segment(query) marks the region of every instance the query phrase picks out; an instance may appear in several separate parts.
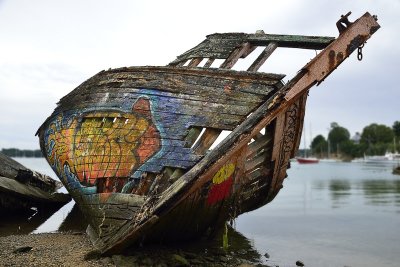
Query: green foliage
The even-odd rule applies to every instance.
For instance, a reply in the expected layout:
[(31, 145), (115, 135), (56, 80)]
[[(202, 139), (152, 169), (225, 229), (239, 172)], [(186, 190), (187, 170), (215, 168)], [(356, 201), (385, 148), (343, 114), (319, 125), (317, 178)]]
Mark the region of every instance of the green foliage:
[(339, 149), (343, 143), (344, 143), (350, 140), (350, 135), (349, 131), (345, 128), (340, 126), (336, 123), (331, 123), (331, 129), (328, 135), (328, 140), (330, 143), (332, 152), (337, 153), (339, 153)]
[(390, 150), (394, 138), (394, 134), (393, 129), (385, 125), (373, 123), (365, 127), (361, 135), (361, 142), (366, 148), (365, 152), (369, 155), (383, 155), (386, 151)]
[(392, 127), (392, 129), (394, 133), (395, 136), (399, 139), (400, 139), (400, 121), (395, 121)]
[(361, 142), (370, 144), (387, 143), (393, 142), (394, 135), (393, 130), (389, 127), (385, 125), (373, 123), (365, 127), (364, 127), (363, 131), (361, 135)]
[(313, 155), (316, 155), (322, 158), (322, 157), (326, 157), (328, 152), (328, 143), (324, 136), (320, 135), (318, 135), (312, 140), (311, 145), (311, 150)]
[(351, 141), (352, 140), (348, 140), (346, 141), (341, 143), (340, 148), (340, 152), (346, 157), (352, 158), (361, 157), (363, 156), (365, 150), (365, 146), (361, 144), (357, 144)]
[[(349, 159), (357, 157), (362, 157), (364, 154), (369, 155), (382, 155), (389, 151), (394, 152), (400, 150), (400, 121), (395, 121), (392, 127), (381, 124), (373, 123), (365, 127), (362, 132), (360, 142), (359, 144), (353, 142), (350, 138), (349, 132), (346, 128), (342, 127), (336, 122), (332, 122), (330, 131), (328, 135), (328, 140), (331, 145), (331, 153), (337, 153), (344, 159)], [(326, 145), (323, 136), (319, 135), (312, 141), (311, 147), (316, 156), (324, 157), (326, 153), (320, 153)]]

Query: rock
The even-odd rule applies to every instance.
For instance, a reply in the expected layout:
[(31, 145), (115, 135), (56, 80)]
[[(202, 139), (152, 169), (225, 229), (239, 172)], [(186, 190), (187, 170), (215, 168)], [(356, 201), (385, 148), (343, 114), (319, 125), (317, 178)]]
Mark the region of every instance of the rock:
[(266, 252), (264, 255), (265, 258), (269, 259), (270, 257), (270, 255)]
[(113, 255), (112, 258), (113, 261), (116, 266), (123, 267), (133, 267), (140, 266), (135, 262), (137, 262), (137, 258), (133, 256), (127, 256), (117, 255)]
[(190, 265), (188, 261), (188, 260), (181, 256), (177, 254), (173, 254), (172, 257), (173, 262), (174, 266), (188, 266)]
[(241, 249), (237, 251), (238, 254), (245, 255), (247, 254), (247, 251), (245, 249)]
[(225, 263), (229, 261), (230, 260), (226, 257), (224, 256), (220, 256), (222, 257), (219, 257), (219, 259), (221, 262), (225, 262)]
[(20, 247), (16, 247), (18, 248), (14, 249), (13, 253), (25, 253), (31, 251), (33, 247), (27, 246), (22, 246)]
[(210, 256), (206, 256), (203, 258), (209, 262), (213, 262), (216, 260), (212, 257)]
[(109, 257), (103, 257), (105, 258), (101, 258), (100, 261), (100, 262), (106, 266), (113, 263), (112, 259)]
[(197, 254), (190, 252), (184, 252), (184, 254), (185, 258), (189, 259), (193, 259), (197, 258)]
[(141, 261), (142, 263), (143, 264), (147, 266), (153, 266), (154, 264), (153, 260), (150, 258), (147, 257), (145, 258)]
[(97, 259), (101, 258), (101, 252), (98, 250), (93, 250), (89, 252), (84, 256), (84, 258), (86, 261), (93, 260), (99, 260)]
[(206, 264), (206, 262), (198, 258), (194, 258), (196, 259), (193, 259), (190, 261), (191, 265), (198, 266), (205, 266)]
[(83, 235), (84, 233), (83, 232), (75, 231), (70, 234), (75, 235)]
[(304, 263), (303, 262), (298, 260), (297, 262), (296, 260), (296, 266), (304, 266)]

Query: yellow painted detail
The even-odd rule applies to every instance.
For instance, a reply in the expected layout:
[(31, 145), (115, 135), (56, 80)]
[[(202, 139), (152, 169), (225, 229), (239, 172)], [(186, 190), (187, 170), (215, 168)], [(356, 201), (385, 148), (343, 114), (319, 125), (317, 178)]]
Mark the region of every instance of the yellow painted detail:
[(235, 164), (231, 163), (230, 163), (223, 165), (219, 171), (215, 174), (212, 181), (213, 181), (213, 184), (219, 184), (223, 182), (227, 179), (234, 173), (235, 169)]

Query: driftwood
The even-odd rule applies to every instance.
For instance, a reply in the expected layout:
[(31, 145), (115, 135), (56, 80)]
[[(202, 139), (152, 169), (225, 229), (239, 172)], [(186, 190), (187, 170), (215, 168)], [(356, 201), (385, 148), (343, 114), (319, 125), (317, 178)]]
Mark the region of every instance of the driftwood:
[[(208, 35), (205, 41), (181, 55), (166, 67), (130, 67), (102, 71), (86, 81), (60, 100), (56, 109), (38, 130), (42, 152), (89, 220), (88, 232), (94, 244), (105, 254), (118, 253), (130, 246), (152, 242), (161, 242), (192, 239), (205, 234), (211, 235), (219, 226), (243, 213), (253, 210), (272, 201), (282, 187), (290, 160), (296, 153), (299, 146), (308, 90), (314, 85), (320, 83), (356, 49), (363, 44), (379, 27), (374, 17), (367, 13), (358, 20), (340, 27), (341, 32), (339, 38), (307, 36), (232, 33)], [(321, 50), (319, 54), (307, 64), (285, 85), (282, 80), (284, 75), (257, 72), (275, 50), (283, 47)], [(230, 70), (237, 62), (251, 54), (259, 45), (265, 48), (245, 72)], [(211, 147), (223, 131), (230, 131), (229, 135), (212, 150)], [(216, 59), (223, 59), (221, 66), (213, 66)]]
[(30, 210), (32, 207), (44, 209), (52, 209), (55, 207), (59, 207), (70, 201), (71, 197), (67, 194), (59, 193), (55, 192), (63, 185), (58, 181), (54, 180), (48, 176), (29, 169), (12, 159), (0, 153), (0, 210), (17, 211)]

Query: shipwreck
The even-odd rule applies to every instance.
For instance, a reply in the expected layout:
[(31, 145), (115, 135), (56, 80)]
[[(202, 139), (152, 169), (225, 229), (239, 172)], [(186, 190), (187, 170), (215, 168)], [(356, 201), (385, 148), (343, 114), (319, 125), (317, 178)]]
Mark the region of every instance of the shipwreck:
[(18, 214), (31, 213), (32, 209), (37, 210), (40, 214), (44, 213), (50, 215), (63, 206), (71, 200), (71, 196), (67, 194), (57, 192), (58, 189), (62, 187), (62, 183), (59, 182), (46, 175), (27, 168), (13, 159), (1, 153), (0, 154), (0, 212), (3, 212), (3, 217), (5, 220), (9, 214)]
[[(254, 34), (237, 33), (211, 34), (198, 45), (179, 56), (167, 66), (126, 67), (99, 72), (62, 98), (51, 116), (40, 126), (38, 132), (42, 153), (90, 222), (87, 231), (95, 246), (104, 254), (118, 253), (132, 246), (153, 242), (164, 242), (193, 239), (205, 235), (212, 235), (221, 225), (243, 213), (256, 209), (272, 201), (281, 189), (290, 160), (298, 151), (308, 91), (311, 87), (319, 84), (356, 49), (361, 59), (361, 47), (379, 27), (376, 17), (367, 13), (352, 23), (348, 19), (349, 13), (336, 22), (340, 33), (337, 38), (330, 37), (266, 34), (260, 31)], [(320, 50), (318, 54), (309, 62), (287, 83), (282, 82), (285, 75), (257, 72), (276, 48), (287, 48)], [(238, 61), (252, 53), (258, 47), (266, 47), (246, 71), (235, 71), (231, 69)], [(210, 148), (224, 129), (231, 132), (214, 149)], [(220, 66), (213, 66), (215, 59), (224, 60)]]

